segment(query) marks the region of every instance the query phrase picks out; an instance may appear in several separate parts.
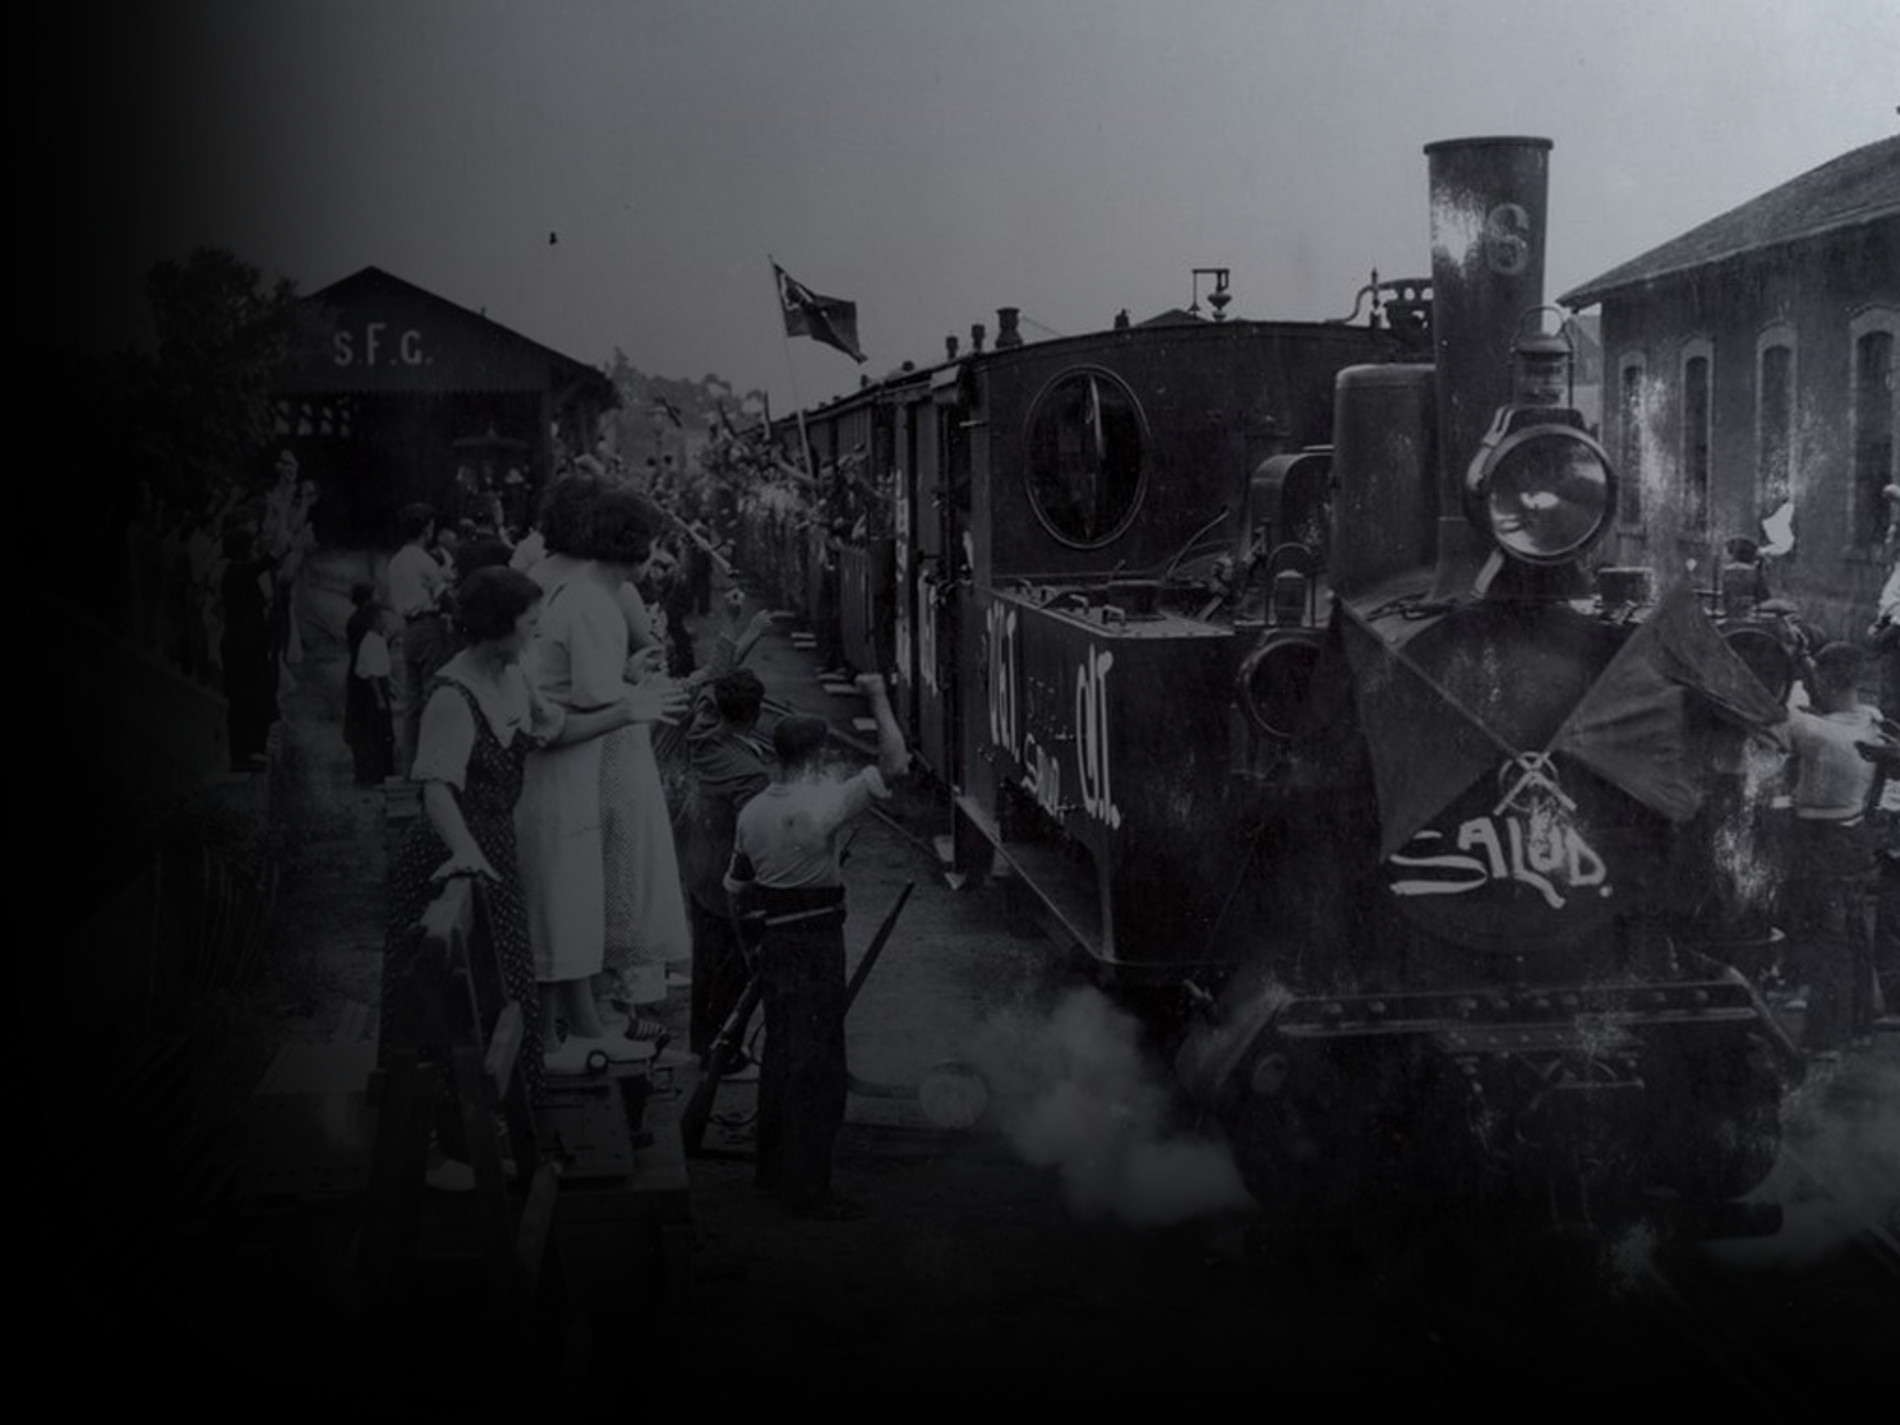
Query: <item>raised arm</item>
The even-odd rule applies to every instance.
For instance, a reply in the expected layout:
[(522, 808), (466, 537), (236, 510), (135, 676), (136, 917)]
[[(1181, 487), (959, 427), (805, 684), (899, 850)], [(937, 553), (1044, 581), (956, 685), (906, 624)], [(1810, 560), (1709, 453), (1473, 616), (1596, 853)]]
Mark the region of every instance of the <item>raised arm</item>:
[(743, 628), (739, 628), (739, 618), (743, 610), (745, 595), (734, 588), (725, 597), (723, 608), (726, 624), (717, 638), (708, 666), (708, 678), (719, 676), (739, 666), (773, 624), (773, 612), (763, 609), (757, 611)]
[(880, 774), (889, 782), (906, 774), (909, 767), (909, 754), (901, 731), (894, 717), (883, 675), (876, 673), (859, 674), (855, 684), (867, 695), (878, 731), (878, 753), (877, 764)]

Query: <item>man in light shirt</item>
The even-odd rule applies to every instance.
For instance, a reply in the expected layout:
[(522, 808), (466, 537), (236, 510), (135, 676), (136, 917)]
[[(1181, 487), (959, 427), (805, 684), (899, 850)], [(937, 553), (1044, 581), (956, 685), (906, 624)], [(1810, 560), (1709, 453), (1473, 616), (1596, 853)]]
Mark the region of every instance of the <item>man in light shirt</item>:
[(738, 908), (762, 927), (757, 956), (766, 1020), (759, 1095), (755, 1182), (793, 1215), (839, 1221), (861, 1216), (860, 1206), (831, 1192), (831, 1150), (843, 1121), (848, 1090), (844, 1019), (847, 998), (844, 933), (845, 906), (840, 837), (846, 824), (892, 794), (886, 780), (903, 776), (910, 762), (880, 674), (865, 674), (858, 678), (878, 725), (878, 764), (841, 779), (828, 776), (823, 765), (828, 725), (820, 718), (792, 715), (776, 724), (773, 741), (778, 763), (772, 784), (746, 804), (736, 817), (732, 862), (724, 883)]
[(1849, 1041), (1870, 1035), (1873, 1015), (1873, 959), (1867, 920), (1876, 853), (1869, 814), (1879, 774), (1876, 761), (1893, 755), (1895, 740), (1884, 731), (1878, 710), (1860, 703), (1857, 689), (1864, 665), (1862, 650), (1838, 641), (1821, 648), (1809, 666), (1807, 706), (1790, 706), (1790, 733), (1796, 759), (1793, 902), (1797, 932), (1811, 983), (1803, 1046), (1819, 1054), (1837, 1054)]

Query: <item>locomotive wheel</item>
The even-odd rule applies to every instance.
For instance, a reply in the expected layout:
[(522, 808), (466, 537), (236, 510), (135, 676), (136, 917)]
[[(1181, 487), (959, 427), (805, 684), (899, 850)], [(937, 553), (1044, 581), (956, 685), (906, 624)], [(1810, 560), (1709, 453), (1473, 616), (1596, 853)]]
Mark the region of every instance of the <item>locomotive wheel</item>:
[(1221, 1115), (1245, 1186), (1259, 1202), (1313, 1227), (1338, 1229), (1346, 1224), (1345, 1204), (1353, 1200), (1356, 1172), (1349, 1119), (1356, 1118), (1354, 1098), (1343, 1074), (1321, 1054), (1301, 1052), (1271, 1035), (1247, 1060), (1224, 1091)]
[(1780, 1146), (1779, 1107), (1780, 1085), (1765, 1049), (1754, 1044), (1682, 1049), (1645, 1066), (1645, 1076), (1652, 1084), (1653, 1106), (1647, 1136), (1651, 1167), (1660, 1183), (1688, 1199), (1719, 1202), (1739, 1198), (1757, 1187), (1773, 1168)]

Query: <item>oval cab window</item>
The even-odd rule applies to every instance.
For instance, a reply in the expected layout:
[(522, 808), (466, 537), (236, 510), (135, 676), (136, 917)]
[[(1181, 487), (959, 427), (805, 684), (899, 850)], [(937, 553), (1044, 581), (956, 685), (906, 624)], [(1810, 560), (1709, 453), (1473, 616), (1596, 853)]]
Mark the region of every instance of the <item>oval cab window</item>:
[(1109, 543), (1127, 527), (1141, 505), (1146, 481), (1144, 422), (1134, 396), (1120, 380), (1103, 370), (1085, 369), (1062, 374), (1039, 394), (1028, 417), (1026, 482), (1029, 496), (1040, 522), (1059, 540), (1074, 547), (1090, 548)]

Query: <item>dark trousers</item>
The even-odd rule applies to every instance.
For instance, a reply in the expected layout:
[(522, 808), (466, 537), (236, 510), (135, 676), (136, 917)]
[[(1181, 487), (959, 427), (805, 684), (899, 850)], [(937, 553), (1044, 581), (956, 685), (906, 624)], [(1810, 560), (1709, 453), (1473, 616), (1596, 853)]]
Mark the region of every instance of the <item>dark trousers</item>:
[(795, 1208), (820, 1202), (829, 1194), (832, 1150), (844, 1118), (848, 1081), (844, 1032), (846, 988), (842, 908), (835, 915), (764, 930), (760, 953), (766, 1040), (759, 1088), (755, 1178), (761, 1189), (777, 1192), (786, 1205)]
[(1874, 970), (1871, 893), (1875, 870), (1874, 847), (1870, 826), (1820, 821), (1795, 822), (1794, 926), (1809, 989), (1803, 1046), (1814, 1051), (1840, 1049), (1851, 1039), (1872, 1031)]
[(692, 944), (692, 976), (689, 1023), (689, 1049), (703, 1059), (710, 1051), (715, 1037), (742, 997), (749, 973), (729, 912), (711, 910), (695, 899), (689, 898)]

